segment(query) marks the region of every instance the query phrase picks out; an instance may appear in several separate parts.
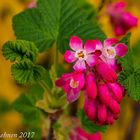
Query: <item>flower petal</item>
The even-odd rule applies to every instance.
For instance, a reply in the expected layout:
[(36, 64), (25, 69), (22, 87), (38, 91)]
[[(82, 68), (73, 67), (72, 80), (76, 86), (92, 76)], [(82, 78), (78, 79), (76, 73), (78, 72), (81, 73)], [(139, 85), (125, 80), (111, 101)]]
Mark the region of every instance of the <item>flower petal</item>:
[(79, 71), (87, 69), (86, 68), (85, 61), (83, 60), (77, 60), (77, 61), (73, 67), (75, 71)]
[(118, 64), (116, 59), (106, 59), (107, 62), (115, 71), (120, 72), (122, 69), (120, 64)]
[(79, 82), (79, 84), (77, 88), (80, 89), (82, 89), (84, 87), (85, 81), (84, 73), (82, 72), (76, 72), (74, 77), (73, 78), (74, 80)]
[(125, 55), (128, 51), (128, 47), (124, 44), (122, 43), (120, 43), (116, 45), (115, 48), (118, 56), (122, 57), (125, 56)]
[(103, 46), (101, 42), (99, 41), (101, 40), (93, 40), (93, 44), (96, 46), (95, 50), (102, 50)]
[(104, 42), (104, 47), (112, 46), (113, 45), (117, 43), (119, 41), (115, 38), (108, 38), (110, 39), (106, 39)]
[(137, 26), (138, 22), (138, 18), (132, 15), (131, 13), (126, 12), (124, 13), (122, 19), (123, 17), (123, 21), (128, 29), (132, 27)]
[(126, 33), (126, 29), (122, 27), (124, 26), (120, 25), (117, 25), (114, 27), (114, 31), (116, 35), (116, 36), (120, 36), (125, 34)]
[(96, 65), (98, 57), (99, 56), (97, 56), (93, 54), (94, 55), (88, 55), (86, 61), (89, 66), (92, 67), (95, 65)]
[(68, 50), (67, 50), (64, 55), (64, 58), (66, 62), (71, 63), (75, 61), (76, 61), (77, 58), (75, 56), (75, 52)]
[(77, 36), (72, 36), (74, 37), (71, 37), (69, 45), (70, 45), (71, 49), (75, 50), (76, 51), (82, 49), (83, 49), (83, 45), (82, 47), (83, 44), (81, 39)]
[(84, 46), (84, 50), (85, 49), (87, 53), (91, 53), (95, 51), (96, 45), (94, 41), (92, 40), (87, 40)]
[(74, 89), (70, 89), (68, 93), (67, 91), (67, 98), (70, 103), (74, 102), (75, 101), (79, 98), (80, 94), (80, 92), (76, 92), (78, 91)]

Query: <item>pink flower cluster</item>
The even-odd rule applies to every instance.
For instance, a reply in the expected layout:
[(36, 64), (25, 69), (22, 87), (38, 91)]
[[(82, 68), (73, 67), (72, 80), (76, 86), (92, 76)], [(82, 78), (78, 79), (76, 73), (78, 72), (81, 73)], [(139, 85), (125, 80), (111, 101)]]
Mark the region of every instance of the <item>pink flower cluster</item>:
[(110, 17), (110, 20), (113, 26), (115, 34), (118, 36), (123, 35), (130, 29), (133, 27), (137, 26), (138, 22), (138, 21), (137, 17), (134, 16), (130, 13), (125, 11), (126, 3), (124, 2), (115, 2), (117, 3), (113, 3), (108, 6), (108, 13)]
[(71, 50), (67, 50), (64, 55), (66, 62), (70, 63), (74, 63), (73, 70), (74, 68), (74, 72), (66, 74), (63, 74), (56, 82), (57, 87), (63, 87), (65, 92), (66, 92), (67, 98), (69, 102), (73, 102), (79, 98), (81, 89), (85, 92), (85, 99), (84, 110), (89, 119), (100, 125), (108, 124), (112, 124), (116, 118), (117, 119), (120, 112), (120, 103), (123, 97), (124, 93), (124, 89), (117, 81), (118, 76), (117, 72), (121, 71), (121, 66), (117, 64), (116, 57), (122, 57), (128, 52), (128, 48), (125, 44), (121, 43), (115, 38), (106, 39), (103, 44), (98, 40), (90, 40), (86, 41), (84, 45), (81, 39), (76, 36), (72, 36), (69, 43)]
[(101, 134), (98, 132), (94, 134), (90, 134), (83, 130), (82, 128), (78, 127), (76, 128), (71, 132), (70, 136), (70, 140), (102, 140)]

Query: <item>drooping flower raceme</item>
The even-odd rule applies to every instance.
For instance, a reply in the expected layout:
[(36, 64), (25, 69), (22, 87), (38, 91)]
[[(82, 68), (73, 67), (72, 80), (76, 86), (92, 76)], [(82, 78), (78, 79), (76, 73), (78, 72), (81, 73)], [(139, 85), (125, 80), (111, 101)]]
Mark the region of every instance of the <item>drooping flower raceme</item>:
[(134, 16), (130, 13), (125, 11), (126, 3), (124, 2), (115, 2), (117, 3), (113, 3), (109, 5), (107, 10), (110, 18), (111, 24), (113, 25), (114, 31), (117, 36), (124, 35), (127, 31), (133, 27), (137, 26), (138, 22), (138, 18)]
[(71, 131), (70, 136), (70, 140), (102, 140), (101, 134), (99, 132), (93, 133), (95, 134), (90, 134), (88, 133), (80, 127), (76, 127), (75, 129)]
[(102, 125), (111, 124), (117, 119), (120, 113), (120, 104), (123, 98), (125, 90), (117, 81), (118, 77), (118, 72), (120, 72), (121, 68), (117, 63), (117, 57), (124, 57), (128, 50), (128, 48), (125, 44), (121, 43), (115, 38), (106, 39), (103, 44), (98, 40), (87, 40), (83, 47), (82, 41), (78, 36), (73, 36), (70, 40), (70, 46), (72, 50), (68, 50), (64, 55), (65, 60), (69, 63), (75, 62), (74, 67), (73, 65), (74, 72), (72, 73), (62, 75), (62, 77), (56, 81), (56, 85), (63, 88), (67, 95), (68, 101), (72, 102), (78, 99), (81, 90), (85, 91), (85, 96), (84, 111), (88, 118), (92, 121), (98, 125)]
[(73, 50), (67, 50), (64, 55), (64, 59), (69, 63), (71, 63), (75, 62), (74, 67), (73, 65), (74, 70), (78, 71), (82, 70), (86, 70), (86, 65), (89, 65), (87, 66), (92, 67), (96, 65), (97, 59), (99, 55), (99, 53), (96, 53), (94, 42), (95, 41), (90, 40), (86, 41), (86, 42), (83, 47), (83, 45), (82, 40), (78, 37), (77, 36), (73, 36), (70, 40), (70, 44), (69, 42), (70, 48)]

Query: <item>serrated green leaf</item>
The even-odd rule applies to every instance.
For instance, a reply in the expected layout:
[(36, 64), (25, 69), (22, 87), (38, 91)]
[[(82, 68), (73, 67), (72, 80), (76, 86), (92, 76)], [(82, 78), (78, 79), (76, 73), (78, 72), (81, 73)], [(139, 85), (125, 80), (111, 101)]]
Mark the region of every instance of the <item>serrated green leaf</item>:
[(22, 40), (19, 40), (15, 41), (9, 41), (4, 44), (2, 51), (3, 51), (3, 55), (4, 55), (6, 59), (10, 60), (12, 62), (17, 60), (18, 61), (25, 60), (23, 59), (28, 59), (34, 62), (36, 59), (38, 52), (38, 50), (34, 43), (28, 41)]
[(101, 132), (105, 132), (108, 127), (107, 125), (101, 126), (99, 126), (95, 124), (91, 121), (90, 121), (86, 115), (85, 114), (83, 109), (80, 109), (78, 112), (78, 116), (80, 119), (81, 124), (84, 129), (88, 132), (90, 133), (94, 133), (100, 131)]
[(44, 76), (46, 71), (42, 66), (38, 65), (34, 65), (31, 61), (23, 61), (19, 63), (17, 63), (12, 65), (11, 70), (13, 77), (14, 75), (15, 80), (21, 84), (32, 83), (38, 82), (39, 80), (43, 79), (43, 74)]
[(68, 46), (68, 42), (69, 38), (73, 35), (77, 35), (81, 37), (85, 40), (86, 39), (100, 39), (102, 40), (106, 38), (105, 34), (104, 34), (96, 23), (93, 23), (87, 20), (88, 16), (85, 12), (83, 12), (81, 8), (78, 8), (78, 5), (75, 0), (39, 0), (38, 3), (38, 7), (33, 9), (29, 9), (19, 14), (13, 18), (13, 27), (16, 35), (18, 39), (22, 39), (34, 41), (41, 52), (45, 49), (50, 47), (50, 46), (54, 41), (57, 42), (57, 45), (61, 52), (64, 52)]
[(140, 67), (135, 65), (134, 61), (133, 60), (133, 54), (132, 50), (130, 46), (130, 34), (127, 35), (127, 36), (123, 38), (121, 42), (125, 43), (129, 48), (129, 50), (126, 56), (122, 58), (119, 58), (119, 61), (118, 61), (121, 65), (123, 69), (122, 68), (122, 72), (119, 75), (119, 82), (125, 87), (126, 91), (127, 94), (135, 100), (137, 101), (140, 100)]

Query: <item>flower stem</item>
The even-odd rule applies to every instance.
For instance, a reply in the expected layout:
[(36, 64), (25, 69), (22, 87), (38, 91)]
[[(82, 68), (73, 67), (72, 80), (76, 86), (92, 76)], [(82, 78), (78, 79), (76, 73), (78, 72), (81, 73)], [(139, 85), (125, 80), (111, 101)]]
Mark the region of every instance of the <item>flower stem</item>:
[(45, 90), (47, 90), (49, 94), (52, 94), (52, 91), (51, 90), (46, 83), (42, 80), (39, 82), (40, 84), (44, 89)]
[(53, 64), (54, 62), (54, 67), (57, 74), (58, 59), (58, 49), (56, 43), (54, 43), (54, 60)]
[(101, 11), (106, 1), (107, 0), (101, 0), (101, 2), (98, 9), (98, 12)]

